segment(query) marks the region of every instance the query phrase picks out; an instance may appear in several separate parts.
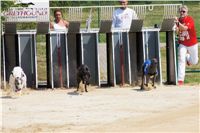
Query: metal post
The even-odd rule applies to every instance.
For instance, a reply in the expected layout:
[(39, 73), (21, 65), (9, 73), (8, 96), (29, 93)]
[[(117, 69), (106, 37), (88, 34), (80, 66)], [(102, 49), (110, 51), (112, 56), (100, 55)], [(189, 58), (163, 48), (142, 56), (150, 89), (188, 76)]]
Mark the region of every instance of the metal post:
[(3, 67), (3, 88), (6, 88), (6, 75), (5, 62), (5, 39), (4, 41), (5, 37), (4, 38), (5, 34), (3, 34), (2, 43), (2, 50), (3, 54), (2, 52), (2, 57), (3, 65), (2, 63)]
[(124, 52), (123, 43), (122, 36), (122, 32), (117, 33), (119, 34), (119, 39), (120, 53), (120, 63), (121, 77), (121, 86), (125, 85), (124, 84)]
[(50, 33), (50, 68), (51, 74), (50, 72), (51, 76), (51, 87), (54, 88), (54, 81), (53, 83), (54, 79), (53, 72), (54, 74), (53, 65), (53, 59), (52, 55), (53, 57), (52, 43), (52, 38)]
[(30, 35), (30, 41), (31, 39), (30, 44), (31, 51), (30, 49), (31, 59), (31, 69), (32, 83), (32, 88), (34, 88), (34, 79), (33, 81), (34, 77), (33, 64), (33, 55), (32, 50), (33, 52), (33, 48), (32, 44), (33, 46), (32, 40), (33, 42), (33, 38), (32, 34), (28, 34)]
[(61, 89), (63, 87), (63, 83), (62, 72), (62, 64), (61, 57), (62, 59), (61, 50), (61, 46), (60, 37), (60, 33), (57, 33), (57, 48), (58, 52), (57, 50), (58, 54), (58, 58), (59, 72), (59, 76)]
[(66, 54), (66, 67), (67, 71), (66, 69), (67, 83), (67, 88), (69, 88), (69, 56), (68, 49), (68, 45), (67, 41), (68, 43), (67, 37), (67, 33), (65, 33), (65, 38), (66, 46), (65, 44)]

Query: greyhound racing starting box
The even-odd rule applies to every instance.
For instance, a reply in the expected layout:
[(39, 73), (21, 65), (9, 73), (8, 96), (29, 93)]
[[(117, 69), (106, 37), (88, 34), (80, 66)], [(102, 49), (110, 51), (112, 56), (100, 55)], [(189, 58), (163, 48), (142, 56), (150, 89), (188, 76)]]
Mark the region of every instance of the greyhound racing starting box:
[(48, 82), (47, 80), (47, 85), (49, 88), (68, 87), (66, 88), (72, 87), (76, 87), (77, 85), (77, 68), (82, 64), (84, 64), (88, 66), (91, 74), (90, 84), (100, 86), (99, 68), (98, 53), (98, 30), (90, 30), (80, 29), (80, 22), (76, 21), (74, 22), (70, 22), (69, 26), (68, 31), (51, 31), (47, 36), (47, 76)]
[[(3, 61), (4, 69), (4, 80), (8, 81), (9, 80), (9, 76), (11, 72), (15, 66), (21, 66), (24, 71), (27, 77), (27, 87), (38, 88), (37, 64), (36, 45), (36, 34), (44, 34), (48, 33), (49, 27), (49, 0), (45, 0), (41, 2), (34, 2), (32, 6), (27, 4), (28, 7), (11, 7), (2, 13), (2, 14), (5, 18), (4, 26), (5, 28), (3, 34), (3, 57), (4, 63)], [(30, 29), (25, 28), (27, 23), (32, 23), (30, 27), (28, 28)], [(20, 24), (21, 29), (20, 31), (16, 24)], [(33, 23), (37, 23), (37, 27), (33, 28), (34, 24)], [(19, 0), (16, 4), (20, 4)]]
[(80, 64), (84, 64), (88, 66), (90, 70), (91, 76), (90, 82), (93, 86), (94, 85), (100, 86), (100, 79), (99, 62), (98, 44), (98, 30), (92, 29), (88, 31), (83, 29), (80, 33), (80, 39), (78, 45), (79, 66)]
[(46, 35), (47, 39), (46, 38), (47, 44), (46, 42), (47, 54), (47, 87), (52, 88), (65, 87), (69, 87), (68, 68), (68, 56), (67, 33), (65, 32), (57, 32), (51, 31), (50, 33)]
[[(70, 22), (72, 27), (71, 28), (69, 27), (67, 38), (68, 38), (68, 47), (69, 51), (68, 52), (69, 56), (68, 54), (69, 61), (68, 59), (69, 67), (69, 86), (76, 86), (77, 84), (77, 77), (76, 72), (77, 74), (77, 68), (82, 64), (84, 64), (88, 66), (91, 74), (90, 84), (100, 86), (100, 78), (98, 52), (98, 32), (97, 30), (89, 29), (91, 30), (83, 29), (79, 29), (80, 27), (81, 26), (76, 24), (78, 23), (76, 21), (74, 25), (73, 22)], [(74, 31), (69, 29), (77, 29), (79, 30)], [(79, 28), (76, 27), (79, 26)]]
[[(160, 84), (162, 83), (161, 58), (160, 49), (159, 28), (142, 28), (141, 31), (130, 31), (129, 36), (130, 42), (130, 46), (131, 64), (132, 65), (131, 67), (133, 71), (132, 72), (133, 78), (132, 82), (133, 84), (137, 82), (138, 78), (142, 76), (142, 66), (145, 61), (145, 60), (155, 58), (158, 60), (158, 74), (156, 82), (160, 83)], [(137, 70), (135, 69), (136, 67), (137, 69)], [(134, 64), (135, 63), (137, 64)]]
[(107, 85), (112, 86), (118, 85), (121, 84), (130, 84), (131, 80), (130, 73), (131, 73), (130, 66), (129, 44), (129, 37), (128, 30), (120, 29), (111, 29), (112, 21), (113, 20), (102, 20), (101, 22), (101, 26), (99, 32), (101, 33), (105, 33), (106, 35), (106, 40), (107, 58)]
[[(24, 71), (27, 77), (27, 87), (31, 87), (36, 88), (38, 87), (37, 76), (37, 72), (36, 49), (36, 32), (34, 31), (16, 31), (16, 28), (12, 29), (8, 29), (11, 28), (16, 27), (16, 25), (14, 22), (13, 25), (10, 23), (5, 23), (5, 32), (3, 38), (3, 50), (4, 55), (3, 55), (5, 62), (3, 63), (5, 70), (5, 74), (4, 76), (6, 81), (9, 81), (9, 77), (11, 73), (11, 72), (15, 66), (21, 66)], [(12, 25), (11, 26), (11, 27), (8, 26)]]

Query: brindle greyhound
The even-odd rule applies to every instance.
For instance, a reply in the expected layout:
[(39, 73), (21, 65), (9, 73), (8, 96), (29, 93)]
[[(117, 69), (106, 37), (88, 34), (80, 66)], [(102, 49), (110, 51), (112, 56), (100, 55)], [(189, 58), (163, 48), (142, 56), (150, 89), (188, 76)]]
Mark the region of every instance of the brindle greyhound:
[[(150, 60), (146, 60), (143, 65), (142, 68), (142, 79), (141, 90), (148, 90), (152, 89), (148, 86), (149, 80), (150, 79), (152, 79), (152, 87), (156, 88), (155, 84), (155, 80), (157, 75), (157, 68), (158, 62), (156, 58), (154, 58)], [(146, 78), (146, 82), (144, 81)]]

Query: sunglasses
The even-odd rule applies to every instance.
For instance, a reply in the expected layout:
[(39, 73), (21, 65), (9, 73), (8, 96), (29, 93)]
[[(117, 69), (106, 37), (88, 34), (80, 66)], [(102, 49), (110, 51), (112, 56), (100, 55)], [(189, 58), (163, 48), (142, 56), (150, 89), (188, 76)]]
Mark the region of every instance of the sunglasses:
[(180, 11), (181, 13), (185, 13), (187, 11)]

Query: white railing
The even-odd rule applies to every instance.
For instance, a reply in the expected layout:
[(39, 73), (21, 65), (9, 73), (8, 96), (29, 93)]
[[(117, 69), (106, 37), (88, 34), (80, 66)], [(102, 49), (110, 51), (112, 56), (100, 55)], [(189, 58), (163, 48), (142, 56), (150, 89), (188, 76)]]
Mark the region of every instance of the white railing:
[[(88, 14), (90, 14), (90, 10), (92, 9), (92, 13), (91, 17), (92, 23), (91, 25), (95, 28), (97, 28), (100, 20), (107, 20), (112, 19), (113, 12), (115, 9), (121, 7), (118, 5), (116, 6), (91, 6), (71, 7), (50, 7), (51, 14), (55, 9), (62, 9), (64, 13), (64, 18), (70, 21), (74, 21), (78, 19), (79, 20), (83, 22), (83, 26), (85, 26), (85, 24), (84, 24), (88, 18)], [(154, 24), (157, 23), (159, 24), (165, 18), (171, 18), (177, 16), (178, 10), (181, 5), (182, 4), (152, 4), (148, 5), (129, 5), (128, 7), (134, 10), (135, 10), (136, 13), (139, 19), (143, 19), (146, 25), (146, 26), (151, 25), (149, 21), (149, 20), (153, 20), (155, 21), (150, 21), (154, 23)]]
[[(99, 21), (102, 20), (112, 19), (112, 14), (115, 9), (120, 7), (119, 5), (117, 6), (91, 6), (71, 7), (60, 7), (40, 8), (18, 8), (20, 7), (11, 8), (6, 12), (2, 13), (5, 17), (7, 22), (33, 22), (50, 21), (49, 17), (50, 18), (53, 19), (53, 11), (57, 8), (62, 9), (64, 18), (68, 20), (69, 21), (82, 21), (83, 26), (85, 26), (87, 20), (91, 10), (92, 10), (92, 12), (90, 16), (91, 24), (92, 27), (97, 28), (99, 25)], [(154, 20), (150, 22), (156, 23), (160, 23), (164, 18), (171, 18), (178, 15), (177, 12), (181, 4), (151, 4), (147, 5), (129, 5), (128, 7), (134, 10), (135, 10), (136, 13), (139, 19), (144, 19), (144, 23), (146, 20), (147, 22), (143, 24), (150, 24), (149, 20)]]

